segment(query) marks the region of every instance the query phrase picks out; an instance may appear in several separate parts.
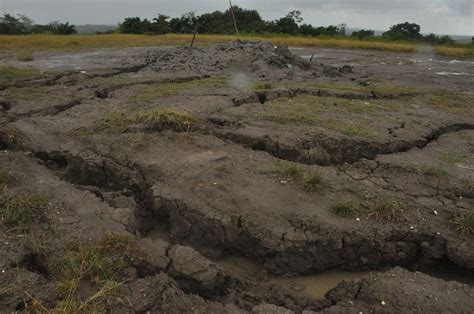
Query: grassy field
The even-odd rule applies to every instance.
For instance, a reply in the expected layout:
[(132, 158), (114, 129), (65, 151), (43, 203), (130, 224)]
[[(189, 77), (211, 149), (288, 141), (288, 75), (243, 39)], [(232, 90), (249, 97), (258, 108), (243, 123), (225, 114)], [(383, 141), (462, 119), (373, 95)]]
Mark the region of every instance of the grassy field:
[[(157, 36), (114, 34), (109, 35), (83, 35), (63, 36), (41, 35), (11, 36), (0, 36), (0, 52), (14, 55), (21, 61), (31, 61), (31, 54), (36, 51), (57, 50), (65, 50), (69, 51), (100, 48), (114, 48), (140, 46), (173, 45), (182, 45), (190, 42), (192, 35), (173, 34)], [(249, 36), (245, 35), (240, 37), (229, 35), (198, 35), (196, 43), (201, 44), (232, 41), (238, 38), (250, 40), (268, 40), (275, 44), (283, 44), (291, 46), (326, 47), (331, 47), (351, 49), (371, 49), (400, 52), (414, 53), (420, 50), (420, 45), (414, 43), (404, 42), (367, 41), (351, 39), (281, 36)], [(474, 57), (474, 49), (460, 46), (447, 47), (443, 46), (435, 46), (434, 51), (439, 55), (461, 58), (468, 57)]]

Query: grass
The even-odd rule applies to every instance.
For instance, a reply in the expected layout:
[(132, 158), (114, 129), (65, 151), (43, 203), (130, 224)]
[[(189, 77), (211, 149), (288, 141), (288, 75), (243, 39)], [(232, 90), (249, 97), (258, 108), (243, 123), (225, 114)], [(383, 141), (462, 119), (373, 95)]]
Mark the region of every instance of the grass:
[[(106, 311), (103, 301), (110, 298), (118, 298), (116, 291), (120, 285), (117, 279), (119, 273), (128, 266), (124, 256), (125, 252), (131, 249), (131, 245), (133, 238), (127, 235), (123, 235), (107, 232), (105, 236), (99, 241), (93, 244), (77, 243), (70, 244), (60, 266), (58, 284), (59, 290), (63, 293), (64, 298), (59, 304), (59, 311), (63, 313), (96, 312)], [(84, 281), (89, 282), (95, 288), (89, 295), (85, 296), (78, 291), (81, 284)]]
[(319, 171), (311, 171), (311, 172), (305, 175), (304, 176), (302, 180), (303, 187), (308, 191), (311, 192), (319, 192), (325, 189), (325, 188), (327, 184), (322, 173)]
[(466, 159), (467, 158), (463, 155), (456, 152), (442, 152), (437, 155), (437, 159), (446, 163), (452, 164), (456, 164), (460, 163)]
[(35, 68), (33, 67), (17, 67), (5, 65), (0, 65), (0, 83), (11, 82), (9, 81), (21, 79), (32, 78), (38, 76), (40, 72)]
[(36, 219), (43, 216), (43, 211), (48, 207), (47, 199), (43, 196), (28, 194), (18, 194), (6, 200), (0, 208), (0, 212), (1, 222), (7, 226), (23, 232), (30, 230)]
[(381, 221), (390, 222), (394, 222), (401, 221), (403, 218), (405, 205), (404, 202), (396, 198), (391, 197), (387, 196), (378, 196), (368, 207), (368, 216), (377, 220)]
[(318, 170), (313, 170), (309, 172), (305, 172), (301, 167), (294, 163), (287, 163), (279, 162), (267, 166), (263, 172), (267, 174), (278, 175), (276, 176), (284, 177), (284, 179), (296, 182), (301, 186), (308, 192), (321, 192), (329, 185), (324, 176), (323, 173)]
[(198, 119), (188, 113), (174, 110), (175, 109), (155, 109), (153, 110), (139, 113), (134, 117), (133, 121), (144, 125), (146, 129), (157, 131), (168, 130), (168, 129), (172, 130), (176, 132), (189, 132), (193, 130), (197, 127), (198, 123)]
[(0, 169), (0, 186), (7, 186), (7, 184), (9, 184), (11, 180), (11, 176), (9, 172), (3, 169)]
[(32, 52), (25, 51), (25, 52), (17, 54), (17, 60), (23, 62), (27, 62), (34, 61), (34, 58)]
[[(116, 34), (109, 35), (84, 35), (62, 36), (40, 35), (12, 36), (0, 36), (0, 49), (17, 53), (21, 51), (62, 50), (73, 51), (77, 50), (103, 48), (116, 48), (142, 46), (154, 46), (168, 44), (189, 44), (193, 35), (181, 34), (170, 34), (157, 36)], [(390, 42), (370, 40), (362, 40), (347, 38), (329, 38), (274, 35), (265, 36), (243, 35), (239, 36), (225, 35), (198, 35), (197, 40), (197, 44), (203, 44), (232, 41), (237, 39), (258, 40), (266, 40), (271, 42), (276, 45), (283, 44), (291, 46), (324, 47), (329, 47), (349, 49), (370, 49), (411, 53), (418, 53), (420, 44), (407, 42)], [(446, 56), (457, 57), (473, 57), (472, 48), (462, 47), (435, 46), (434, 50), (437, 54)]]
[(146, 129), (155, 131), (172, 130), (176, 132), (189, 132), (196, 129), (200, 123), (199, 119), (186, 112), (168, 108), (160, 108), (148, 111), (144, 111), (133, 113), (122, 111), (116, 111), (108, 113), (98, 124), (99, 129), (109, 129), (118, 132), (124, 132), (132, 125), (142, 125)]
[(203, 79), (198, 79), (186, 82), (176, 83), (164, 83), (149, 85), (144, 85), (136, 87), (136, 99), (140, 101), (146, 102), (154, 100), (157, 98), (165, 97), (178, 94), (183, 91), (198, 88), (221, 87), (227, 86), (227, 79), (223, 77), (213, 77), (209, 78)]
[(461, 232), (463, 235), (468, 234), (474, 234), (474, 212), (470, 211), (472, 212), (467, 213), (463, 213), (458, 215), (454, 218), (453, 217), (452, 223), (456, 229), (456, 230)]
[(357, 201), (349, 200), (344, 200), (346, 201), (341, 201), (337, 203), (331, 208), (333, 213), (338, 216), (343, 217), (347, 217), (354, 218), (358, 216), (362, 211), (361, 205)]

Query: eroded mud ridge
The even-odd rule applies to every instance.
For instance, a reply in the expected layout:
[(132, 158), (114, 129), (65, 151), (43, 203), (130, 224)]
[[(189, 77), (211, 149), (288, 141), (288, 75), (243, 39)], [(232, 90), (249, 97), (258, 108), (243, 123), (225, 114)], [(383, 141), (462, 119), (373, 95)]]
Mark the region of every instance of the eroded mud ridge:
[(0, 214), (0, 311), (127, 312), (269, 313), (354, 312), (470, 312), (474, 307), (474, 182), (474, 97), (469, 79), (452, 85), (443, 77), (406, 85), (406, 79), (413, 80), (413, 65), (392, 65), (397, 75), (381, 75), (376, 51), (365, 65), (319, 62), (317, 54), (311, 63), (283, 47), (275, 47), (268, 43), (236, 42), (205, 47), (150, 48), (118, 59), (115, 66), (63, 72), (8, 82), (1, 90), (0, 171), (1, 199)]

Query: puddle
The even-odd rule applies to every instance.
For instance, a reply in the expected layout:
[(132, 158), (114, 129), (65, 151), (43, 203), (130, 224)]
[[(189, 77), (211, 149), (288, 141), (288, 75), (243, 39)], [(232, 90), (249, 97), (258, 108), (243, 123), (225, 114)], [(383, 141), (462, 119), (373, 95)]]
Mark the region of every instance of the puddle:
[(360, 279), (370, 273), (369, 271), (357, 272), (332, 271), (314, 275), (291, 277), (280, 277), (268, 276), (266, 270), (259, 264), (244, 257), (231, 255), (219, 259), (214, 261), (223, 267), (235, 276), (243, 278), (252, 278), (257, 280), (263, 284), (274, 284), (280, 286), (285, 286), (293, 289), (295, 294), (304, 297), (308, 297), (314, 299), (323, 299), (326, 293), (337, 286), (341, 281), (350, 281)]
[(449, 72), (444, 71), (440, 72), (436, 72), (437, 75), (446, 76), (470, 76), (471, 74), (463, 72)]

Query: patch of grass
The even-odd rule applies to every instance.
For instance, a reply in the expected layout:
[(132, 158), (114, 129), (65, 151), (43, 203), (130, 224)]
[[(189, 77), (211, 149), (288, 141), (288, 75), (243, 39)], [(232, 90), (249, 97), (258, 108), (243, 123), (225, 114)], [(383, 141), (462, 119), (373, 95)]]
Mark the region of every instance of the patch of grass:
[(445, 178), (449, 177), (449, 172), (445, 169), (438, 167), (430, 166), (426, 166), (428, 167), (424, 167), (420, 170), (424, 173), (423, 174), (439, 178)]
[[(65, 313), (92, 312), (101, 312), (106, 310), (105, 305), (103, 301), (110, 298), (118, 298), (116, 292), (120, 284), (117, 281), (117, 276), (128, 264), (125, 259), (124, 254), (130, 249), (133, 238), (127, 235), (122, 235), (108, 232), (101, 240), (94, 244), (74, 243), (70, 244), (61, 265), (58, 283), (58, 286), (65, 296), (63, 301), (59, 305), (60, 311)], [(78, 290), (79, 286), (84, 281), (91, 283), (95, 289), (87, 296), (81, 295)]]
[(341, 201), (335, 204), (331, 209), (334, 214), (338, 216), (344, 217), (348, 217), (352, 218), (356, 217), (361, 214), (362, 210), (362, 208), (359, 202), (351, 200), (344, 200), (346, 201)]
[(0, 186), (5, 186), (10, 183), (11, 177), (10, 173), (7, 171), (3, 169), (0, 169)]
[(39, 75), (39, 71), (35, 68), (31, 67), (16, 67), (4, 65), (0, 65), (0, 83), (3, 83), (8, 82), (14, 80), (30, 78), (34, 77), (38, 75)]
[(146, 129), (159, 131), (166, 130), (170, 129), (176, 132), (188, 132), (194, 130), (198, 126), (199, 122), (197, 118), (188, 113), (179, 111), (172, 109), (154, 109), (154, 110), (142, 112), (138, 113), (133, 119), (134, 122), (139, 123), (144, 125)]
[(43, 196), (27, 194), (18, 194), (6, 200), (0, 207), (0, 215), (2, 223), (17, 230), (24, 232), (30, 230), (36, 219), (37, 219), (43, 216), (43, 211), (48, 207), (47, 199)]
[(303, 179), (302, 180), (302, 184), (305, 189), (310, 192), (319, 192), (323, 190), (324, 190), (327, 185), (323, 175), (320, 171), (312, 171), (309, 173), (304, 175)]
[(349, 123), (351, 124), (347, 124), (342, 131), (343, 134), (350, 136), (363, 136), (368, 137), (371, 135), (370, 134), (362, 125), (354, 123)]
[(368, 213), (369, 217), (373, 218), (380, 221), (391, 222), (395, 222), (403, 220), (405, 206), (404, 202), (396, 198), (387, 196), (378, 196), (368, 207)]
[(474, 234), (474, 212), (470, 211), (472, 212), (467, 213), (463, 213), (458, 215), (454, 218), (452, 219), (452, 223), (456, 229), (456, 230), (461, 232), (463, 235), (468, 234)]
[[(41, 50), (72, 50), (119, 47), (151, 46), (164, 45), (189, 44), (193, 35), (185, 34), (170, 34), (158, 36), (115, 34), (109, 35), (84, 35), (64, 36), (52, 35), (0, 36), (0, 49), (17, 52), (24, 50), (34, 51)], [(419, 46), (417, 43), (407, 42), (389, 42), (381, 40), (362, 40), (350, 38), (336, 38), (314, 37), (292, 36), (279, 35), (273, 34), (265, 36), (260, 36), (241, 34), (240, 36), (226, 35), (199, 35), (197, 38), (197, 44), (224, 42), (232, 41), (237, 39), (258, 40), (266, 40), (271, 42), (276, 45), (282, 44), (291, 46), (330, 47), (350, 49), (369, 49), (413, 53), (417, 53)], [(472, 50), (464, 46), (436, 46), (434, 50), (437, 54), (454, 57), (470, 57), (473, 55)]]
[(460, 163), (465, 160), (466, 157), (464, 155), (454, 152), (442, 152), (437, 155), (437, 159), (438, 159), (441, 161), (451, 164), (455, 164)]
[(34, 58), (32, 52), (27, 51), (23, 51), (25, 52), (19, 53), (17, 55), (17, 60), (23, 62), (27, 62), (34, 61)]
[(105, 117), (98, 122), (99, 129), (109, 129), (118, 132), (124, 132), (132, 125), (141, 125), (146, 129), (156, 131), (168, 130), (169, 129), (178, 132), (188, 132), (193, 131), (198, 128), (201, 123), (199, 119), (186, 112), (168, 108), (161, 108), (148, 111), (143, 111), (136, 113), (121, 111), (116, 111), (108, 113)]
[(71, 131), (71, 135), (74, 137), (79, 138), (84, 138), (92, 136), (95, 134), (94, 130), (90, 129), (91, 128), (79, 127), (81, 128), (77, 128)]
[(98, 129), (108, 129), (117, 132), (125, 132), (128, 127), (131, 123), (131, 113), (123, 111), (113, 111), (106, 114), (98, 123)]
[(198, 79), (186, 82), (176, 83), (163, 83), (151, 85), (144, 85), (136, 87), (137, 91), (137, 95), (136, 98), (140, 101), (148, 102), (158, 98), (179, 94), (181, 91), (194, 89), (197, 88), (222, 87), (227, 86), (227, 79), (223, 77), (212, 77), (210, 78), (202, 79)]

